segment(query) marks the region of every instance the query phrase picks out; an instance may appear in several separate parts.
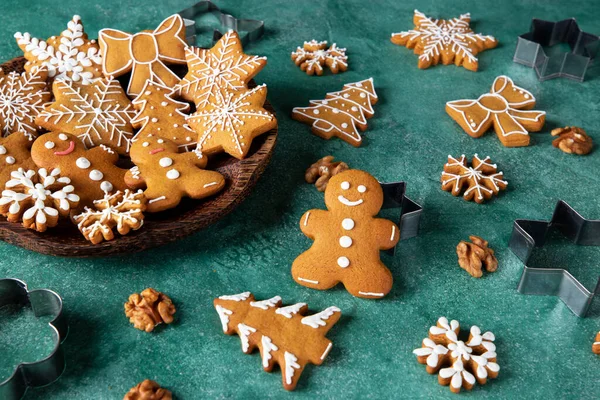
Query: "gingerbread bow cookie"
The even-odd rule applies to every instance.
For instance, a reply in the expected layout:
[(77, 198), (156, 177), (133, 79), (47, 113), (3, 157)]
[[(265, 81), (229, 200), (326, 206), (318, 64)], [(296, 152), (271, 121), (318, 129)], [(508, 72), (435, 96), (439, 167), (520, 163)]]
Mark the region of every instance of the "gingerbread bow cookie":
[(481, 137), (493, 125), (495, 131), (502, 144), (507, 147), (514, 147), (527, 146), (531, 140), (528, 132), (536, 132), (541, 130), (545, 122), (545, 111), (530, 110), (535, 106), (536, 100), (530, 92), (520, 87), (516, 86), (508, 76), (500, 76), (495, 79), (490, 93), (484, 94), (475, 100), (457, 100), (446, 103), (446, 112), (464, 129), (466, 133), (475, 138)]
[(143, 31), (133, 35), (128, 33), (113, 29), (102, 29), (99, 33), (99, 41), (101, 53), (103, 58), (102, 63), (104, 76), (120, 76), (131, 71), (131, 76), (127, 90), (127, 95), (136, 96), (141, 92), (147, 80), (155, 81), (172, 88), (179, 82), (179, 78), (164, 64), (186, 64), (185, 49), (187, 45), (185, 41), (185, 27), (181, 16), (175, 14), (166, 19), (153, 31)]
[(379, 259), (379, 251), (393, 248), (399, 240), (400, 234), (398, 227), (391, 221), (380, 218), (375, 218), (382, 206), (384, 197), (382, 188), (378, 181), (368, 173), (358, 170), (347, 170), (333, 177), (329, 182), (325, 191), (325, 202), (328, 210), (309, 210), (301, 217), (300, 226), (303, 233), (314, 241), (312, 247), (297, 258), (292, 264), (292, 274), (295, 281), (304, 286), (322, 290), (330, 289), (341, 281), (352, 295), (365, 298), (381, 298), (391, 290), (393, 280), (390, 271)]

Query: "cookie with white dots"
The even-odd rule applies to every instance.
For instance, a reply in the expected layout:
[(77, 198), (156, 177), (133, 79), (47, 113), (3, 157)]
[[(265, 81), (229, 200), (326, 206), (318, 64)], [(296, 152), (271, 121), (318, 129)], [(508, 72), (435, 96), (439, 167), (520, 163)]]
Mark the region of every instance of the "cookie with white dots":
[(16, 132), (6, 137), (0, 137), (0, 188), (4, 188), (7, 181), (11, 179), (10, 175), (12, 171), (18, 170), (18, 168), (22, 168), (27, 171), (28, 170), (35, 169), (35, 165), (32, 160), (30, 151), (35, 137), (28, 133)]
[(39, 137), (33, 144), (31, 151), (32, 159), (38, 167), (48, 169), (59, 168), (62, 176), (68, 177), (73, 185), (77, 188), (80, 199), (79, 208), (86, 206), (92, 206), (94, 200), (102, 199), (106, 193), (116, 192), (117, 190), (124, 191), (127, 187), (124, 181), (124, 177), (127, 170), (116, 166), (119, 156), (112, 148), (102, 145), (87, 150), (82, 141), (75, 135), (59, 132), (50, 132)]
[(148, 200), (146, 212), (160, 212), (177, 206), (183, 197), (201, 199), (216, 194), (225, 187), (225, 179), (220, 173), (203, 169), (206, 165), (207, 159), (198, 152), (179, 153), (177, 144), (171, 141), (152, 134), (138, 138), (133, 144), (130, 153), (131, 159), (135, 165), (125, 176), (125, 181), (128, 186), (134, 189), (140, 189), (145, 188), (144, 195)]
[(358, 170), (347, 170), (331, 178), (325, 192), (326, 210), (315, 209), (307, 211), (300, 220), (300, 228), (305, 235), (314, 241), (313, 245), (293, 261), (292, 272), (294, 280), (303, 286), (323, 290), (331, 288), (341, 282), (353, 296), (375, 299), (384, 297), (391, 289), (393, 281), (392, 274), (380, 259), (379, 251), (394, 248), (400, 237), (399, 228), (391, 221), (376, 217), (383, 204), (384, 196), (380, 183), (368, 173)]

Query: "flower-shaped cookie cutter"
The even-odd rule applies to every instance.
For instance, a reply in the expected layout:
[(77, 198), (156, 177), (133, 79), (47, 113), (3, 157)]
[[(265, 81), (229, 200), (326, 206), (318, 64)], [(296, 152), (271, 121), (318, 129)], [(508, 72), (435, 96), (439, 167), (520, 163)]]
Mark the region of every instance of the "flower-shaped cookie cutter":
[[(400, 230), (400, 241), (412, 238), (418, 235), (421, 215), (423, 210), (421, 206), (409, 198), (405, 196), (406, 186), (406, 182), (380, 183), (382, 187), (384, 195), (384, 203), (381, 210), (390, 209), (400, 209), (400, 216), (398, 222), (398, 227)], [(393, 255), (396, 248), (385, 251)]]
[[(600, 36), (581, 31), (574, 17), (556, 22), (537, 19), (532, 20), (530, 31), (519, 36), (513, 59), (514, 62), (534, 68), (540, 81), (562, 77), (581, 82), (583, 81), (589, 64), (600, 52)], [(572, 51), (549, 56), (545, 52), (543, 47), (553, 46), (559, 43), (567, 43)]]
[[(256, 41), (264, 34), (264, 21), (249, 19), (239, 19), (229, 14), (222, 12), (220, 8), (209, 0), (201, 1), (183, 10), (178, 13), (184, 20), (186, 31), (186, 42), (190, 45), (196, 45), (197, 35), (206, 30), (206, 27), (202, 28), (201, 26), (197, 25), (196, 20), (207, 14), (211, 14), (220, 22), (220, 29), (214, 29), (213, 36), (213, 45), (220, 39), (223, 34), (230, 30), (240, 33), (242, 46), (246, 46), (249, 42)], [(241, 32), (246, 32), (246, 35), (241, 35)]]
[(25, 282), (17, 279), (0, 279), (0, 308), (9, 305), (31, 306), (36, 317), (49, 315), (54, 318), (48, 323), (53, 332), (54, 347), (50, 354), (40, 361), (20, 363), (10, 377), (0, 383), (0, 399), (9, 400), (18, 400), (24, 395), (28, 387), (38, 387), (48, 385), (59, 378), (65, 367), (65, 359), (61, 344), (67, 336), (68, 330), (67, 321), (62, 312), (63, 306), (61, 297), (53, 291), (46, 289), (28, 290)]
[(595, 295), (600, 295), (600, 276), (594, 291), (590, 291), (565, 269), (553, 268), (538, 268), (527, 265), (535, 247), (543, 246), (549, 233), (555, 229), (575, 244), (589, 246), (600, 246), (600, 220), (590, 220), (586, 219), (564, 201), (561, 200), (557, 203), (551, 221), (521, 220), (515, 220), (509, 246), (513, 253), (525, 264), (522, 276), (517, 289), (520, 293), (528, 295), (547, 295), (558, 296), (578, 317), (584, 317), (589, 309)]

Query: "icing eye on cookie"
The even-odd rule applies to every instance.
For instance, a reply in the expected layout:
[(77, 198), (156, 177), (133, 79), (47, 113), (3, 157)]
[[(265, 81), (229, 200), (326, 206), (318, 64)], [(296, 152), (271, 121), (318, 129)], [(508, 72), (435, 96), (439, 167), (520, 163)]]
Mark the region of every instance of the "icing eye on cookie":
[(149, 142), (143, 142), (142, 145), (144, 147), (148, 147), (149, 146)]
[(62, 133), (58, 135), (59, 139), (64, 141), (68, 140), (68, 136), (66, 134)]
[(343, 190), (348, 190), (350, 187), (350, 183), (346, 181), (345, 181), (340, 184), (342, 185), (340, 185)]
[(366, 186), (362, 185), (359, 185), (357, 189), (359, 193), (365, 193), (367, 189)]
[(51, 141), (47, 141), (44, 145), (46, 149), (53, 149), (55, 147), (55, 143)]

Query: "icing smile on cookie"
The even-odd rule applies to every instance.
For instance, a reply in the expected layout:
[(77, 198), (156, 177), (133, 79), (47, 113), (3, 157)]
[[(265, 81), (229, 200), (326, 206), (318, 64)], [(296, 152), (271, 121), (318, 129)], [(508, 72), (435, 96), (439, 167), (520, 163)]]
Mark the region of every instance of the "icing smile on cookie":
[(351, 201), (347, 199), (342, 195), (339, 195), (338, 198), (339, 201), (343, 204), (347, 206), (355, 206), (359, 205), (363, 203), (363, 200), (361, 199), (355, 201)]
[(69, 146), (66, 150), (54, 152), (54, 155), (61, 156), (69, 155), (70, 154), (75, 150), (75, 145), (74, 141), (70, 141)]
[(158, 149), (154, 149), (149, 152), (150, 155), (153, 155), (161, 152), (164, 151), (164, 148), (156, 148)]

